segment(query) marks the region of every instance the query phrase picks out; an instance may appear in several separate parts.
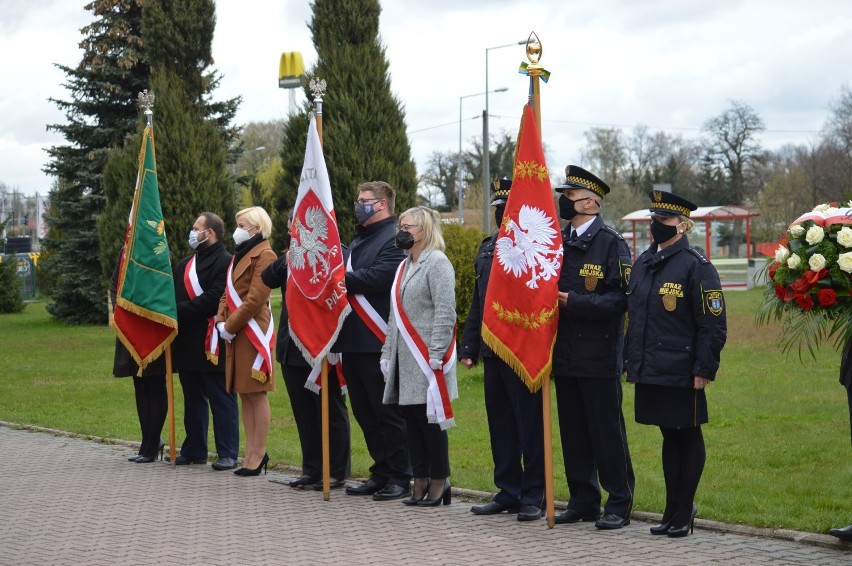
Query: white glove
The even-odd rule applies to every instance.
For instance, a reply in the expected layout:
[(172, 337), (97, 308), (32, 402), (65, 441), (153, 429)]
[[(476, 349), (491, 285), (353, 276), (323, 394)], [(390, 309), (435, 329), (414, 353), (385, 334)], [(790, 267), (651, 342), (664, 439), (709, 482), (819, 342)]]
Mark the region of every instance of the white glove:
[(380, 360), (380, 368), (382, 373), (385, 378), (387, 378), (389, 374), (389, 360), (383, 358), (381, 359)]
[(429, 363), (430, 367), (434, 370), (441, 370), (443, 367), (443, 363), (441, 360), (435, 359), (429, 359)]
[(223, 321), (221, 321), (216, 324), (216, 327), (219, 332), (220, 337), (224, 339), (229, 342), (230, 342), (234, 339), (235, 335), (225, 330), (225, 326)]

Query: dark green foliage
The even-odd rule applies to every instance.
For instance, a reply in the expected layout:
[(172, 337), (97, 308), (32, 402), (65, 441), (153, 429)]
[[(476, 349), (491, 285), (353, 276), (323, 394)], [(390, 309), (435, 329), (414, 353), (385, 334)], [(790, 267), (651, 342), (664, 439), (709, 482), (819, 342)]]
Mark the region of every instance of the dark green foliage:
[(445, 252), (454, 267), (456, 282), (456, 306), (459, 329), (463, 326), (468, 314), (475, 281), (474, 261), (482, 241), (485, 236), (482, 232), (474, 228), (466, 228), (456, 224), (448, 224), (443, 226), (443, 233), (446, 244)]
[(134, 130), (138, 114), (136, 103), (137, 93), (147, 87), (149, 71), (142, 52), (141, 26), (142, 0), (95, 0), (85, 6), (95, 14), (95, 20), (81, 30), (84, 37), (80, 44), (84, 54), (76, 68), (58, 66), (66, 75), (70, 100), (51, 99), (65, 114), (67, 123), (48, 125), (48, 129), (61, 133), (68, 143), (47, 149), (50, 160), (44, 171), (58, 178), (58, 183), (50, 193), (51, 211), (46, 217), (49, 231), (44, 247), (47, 257), (42, 265), (54, 283), (50, 292), (51, 302), (47, 308), (51, 315), (69, 323), (106, 322), (105, 290), (100, 275), (96, 219), (103, 209), (104, 200), (101, 174), (109, 148), (122, 142), (125, 135)]
[(17, 275), (16, 263), (16, 256), (14, 254), (5, 256), (0, 263), (0, 313), (4, 314), (9, 313), (17, 313), (23, 311), (25, 306), (22, 296), (22, 284), (20, 279)]
[[(385, 51), (378, 39), (380, 6), (377, 0), (316, 0), (313, 4), (313, 17), (309, 25), (319, 60), (308, 75), (326, 80), (328, 86), (323, 99), (323, 149), (329, 173), (341, 238), (345, 243), (352, 238), (356, 222), (352, 204), (357, 196), (356, 188), (360, 183), (371, 180), (386, 180), (397, 191), (396, 210), (400, 211), (414, 205), (417, 181), (416, 170), (407, 136), (402, 105), (392, 94)], [(282, 212), (294, 204), (304, 157), (309, 111), (313, 104), (308, 102), (299, 114), (292, 116), (286, 126), (282, 153), (283, 173), (274, 196), (277, 211), (273, 216), (275, 227), (274, 234), (283, 235), (287, 224)], [(305, 93), (312, 99), (308, 86)]]
[[(210, 104), (205, 100), (217, 83), (214, 73), (204, 71), (212, 62), (210, 50), (215, 23), (214, 4), (208, 0), (179, 3), (163, 0), (151, 0), (144, 5), (143, 32), (146, 39), (146, 53), (151, 66), (151, 89), (154, 93), (154, 139), (160, 197), (173, 265), (191, 251), (187, 243), (188, 232), (201, 212), (210, 211), (220, 215), (226, 223), (231, 223), (235, 210), (235, 200), (231, 182), (225, 166), (226, 144), (233, 139), (234, 130), (228, 126), (240, 100), (233, 99), (221, 104)], [(144, 122), (140, 113), (138, 129), (124, 143), (113, 150), (104, 172), (104, 183), (108, 203), (99, 222), (104, 278), (110, 277), (122, 244), (135, 186)]]

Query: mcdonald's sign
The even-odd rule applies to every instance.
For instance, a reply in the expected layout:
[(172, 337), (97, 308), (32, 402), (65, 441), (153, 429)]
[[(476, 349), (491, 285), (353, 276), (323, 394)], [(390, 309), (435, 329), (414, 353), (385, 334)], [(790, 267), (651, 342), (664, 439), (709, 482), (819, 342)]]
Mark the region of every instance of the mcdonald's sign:
[(304, 66), (302, 56), (300, 52), (282, 52), (279, 64), (279, 88), (283, 88), (287, 89), (298, 88), (301, 86), (301, 80), (304, 75)]

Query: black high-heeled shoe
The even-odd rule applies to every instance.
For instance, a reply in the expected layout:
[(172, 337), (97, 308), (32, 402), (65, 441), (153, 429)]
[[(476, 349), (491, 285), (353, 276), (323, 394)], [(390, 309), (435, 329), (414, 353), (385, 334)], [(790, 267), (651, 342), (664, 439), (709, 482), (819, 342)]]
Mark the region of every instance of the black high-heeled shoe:
[(679, 527), (671, 526), (667, 533), (667, 537), (676, 538), (684, 537), (686, 536), (694, 531), (694, 520), (697, 514), (698, 510), (697, 506), (693, 504), (692, 512), (689, 521), (684, 525)]
[(248, 476), (259, 476), (262, 468), (265, 476), (267, 472), (267, 467), (269, 460), (268, 454), (264, 454), (264, 456), (260, 464), (257, 468), (253, 469), (242, 467), (234, 472), (235, 475), (247, 477)]
[(650, 528), (650, 533), (653, 535), (666, 535), (670, 529), (673, 521), (677, 511), (672, 511), (668, 519), (666, 519), (668, 512), (668, 507), (664, 512), (660, 524), (657, 525)]
[(430, 499), (426, 497), (417, 502), (417, 506), (437, 506), (441, 504), (447, 505), (451, 504), (451, 485), (449, 479), (447, 479), (444, 488), (442, 495), (434, 499)]
[[(412, 495), (408, 498), (402, 500), (402, 504), (409, 506), (416, 506), (421, 501), (426, 498), (431, 482), (431, 478), (427, 478), (426, 485), (423, 492), (421, 496), (417, 497), (415, 495), (415, 491), (416, 490), (412, 489)], [(417, 481), (417, 478), (415, 478), (415, 485)]]
[[(163, 455), (165, 443), (161, 438), (157, 451), (159, 452), (159, 460), (163, 460)], [(137, 462), (139, 459), (145, 457), (140, 453), (127, 458), (129, 462)], [(157, 458), (151, 457), (153, 459), (145, 461), (145, 463), (153, 461)]]

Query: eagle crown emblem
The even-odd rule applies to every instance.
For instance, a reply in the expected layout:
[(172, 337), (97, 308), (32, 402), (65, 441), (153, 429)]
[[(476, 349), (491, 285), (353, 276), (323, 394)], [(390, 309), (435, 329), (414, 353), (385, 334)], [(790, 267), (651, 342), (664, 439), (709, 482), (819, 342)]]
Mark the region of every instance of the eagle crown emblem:
[(525, 284), (531, 289), (537, 289), (539, 280), (547, 281), (553, 277), (558, 277), (560, 266), (559, 260), (563, 252), (561, 245), (553, 246), (558, 231), (553, 227), (554, 221), (543, 210), (524, 204), (518, 214), (518, 222), (508, 216), (504, 218), (503, 223), (506, 235), (498, 239), (495, 246), (497, 258), (506, 273), (511, 272), (516, 278), (529, 273), (529, 277)]
[(330, 264), (326, 256), (335, 257), (339, 252), (338, 245), (328, 248), (325, 242), (328, 236), (329, 230), (327, 217), (322, 209), (318, 207), (309, 207), (304, 214), (304, 223), (297, 216), (294, 220), (290, 253), (290, 259), (291, 267), (296, 270), (305, 269), (308, 265), (312, 270), (311, 283), (315, 284), (330, 274)]

